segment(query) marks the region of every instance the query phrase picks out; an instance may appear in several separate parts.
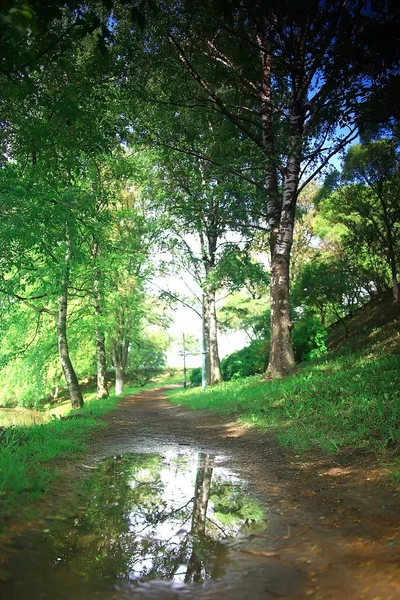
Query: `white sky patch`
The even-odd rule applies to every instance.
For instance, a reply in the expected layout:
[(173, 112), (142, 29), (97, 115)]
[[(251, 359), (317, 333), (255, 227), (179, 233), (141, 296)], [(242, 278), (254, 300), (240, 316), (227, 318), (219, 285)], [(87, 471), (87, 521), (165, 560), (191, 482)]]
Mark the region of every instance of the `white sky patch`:
[[(188, 355), (186, 359), (187, 368), (201, 367), (201, 352), (202, 334), (201, 303), (202, 291), (192, 275), (183, 268), (178, 274), (155, 277), (151, 284), (152, 294), (159, 295), (163, 290), (183, 299), (187, 306), (177, 301), (171, 311), (173, 321), (168, 331), (170, 336), (174, 340), (167, 352), (167, 366), (183, 368), (182, 345), (182, 335), (198, 338), (198, 354)], [(232, 332), (224, 334), (219, 331), (218, 336), (219, 356), (222, 358), (240, 349), (249, 344), (249, 340), (244, 331)], [(221, 252), (226, 244), (236, 244), (239, 249), (243, 243), (243, 238), (236, 232), (229, 231), (220, 242), (219, 248)], [(183, 238), (190, 248), (193, 254), (197, 259), (201, 260), (201, 253), (199, 241), (195, 235), (189, 234)], [(155, 257), (156, 262), (168, 264), (174, 260), (170, 253), (166, 252)], [(217, 296), (217, 309), (221, 308), (228, 298), (226, 290), (222, 289)]]

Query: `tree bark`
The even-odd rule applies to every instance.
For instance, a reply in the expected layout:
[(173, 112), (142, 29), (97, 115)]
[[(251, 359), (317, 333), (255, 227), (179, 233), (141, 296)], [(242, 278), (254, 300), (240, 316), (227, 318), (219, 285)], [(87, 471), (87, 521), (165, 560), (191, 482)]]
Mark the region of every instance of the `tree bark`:
[(292, 322), (290, 317), (289, 294), (289, 265), (287, 260), (279, 258), (273, 258), (271, 269), (270, 300), (271, 298), (271, 327), (270, 350), (269, 362), (266, 373), (267, 377), (276, 378), (281, 377), (293, 371), (295, 364), (293, 348), (291, 337)]
[(81, 408), (84, 404), (83, 398), (78, 380), (70, 358), (67, 337), (67, 322), (68, 300), (69, 266), (70, 255), (68, 248), (65, 259), (65, 269), (63, 278), (61, 284), (61, 292), (59, 300), (59, 306), (57, 330), (58, 338), (58, 350), (61, 363), (68, 388), (72, 407), (75, 410)]
[(218, 237), (217, 228), (217, 204), (213, 205), (213, 199), (210, 199), (211, 204), (207, 219), (207, 232), (199, 234), (201, 247), (203, 265), (206, 276), (202, 286), (203, 290), (203, 336), (205, 341), (206, 357), (206, 384), (211, 386), (219, 383), (223, 381), (220, 365), (218, 349), (218, 332), (216, 312), (216, 291), (214, 285), (211, 280), (216, 264), (216, 257)]
[(115, 394), (118, 395), (123, 393), (124, 389), (124, 381), (125, 369), (127, 365), (128, 354), (129, 350), (129, 340), (125, 340), (120, 342), (113, 344), (113, 362), (115, 369)]
[(96, 352), (97, 374), (97, 398), (101, 399), (109, 397), (109, 393), (107, 383), (107, 369), (106, 360), (105, 337), (104, 333), (101, 328), (102, 327), (97, 326), (95, 331), (96, 341)]
[(207, 385), (211, 386), (219, 383), (223, 381), (221, 372), (218, 348), (217, 319), (216, 316), (215, 290), (205, 290), (203, 294), (204, 310), (204, 336), (206, 344), (206, 369)]
[(305, 92), (303, 81), (303, 65), (301, 53), (297, 56), (293, 69), (293, 97), (291, 105), (290, 128), (287, 142), (288, 146), (287, 162), (283, 172), (282, 192), (279, 192), (278, 177), (278, 159), (276, 153), (273, 120), (272, 79), (273, 56), (265, 39), (260, 34), (259, 39), (265, 50), (261, 51), (262, 67), (261, 108), (262, 136), (265, 159), (265, 181), (267, 196), (267, 211), (270, 230), (271, 279), (270, 286), (271, 314), (271, 331), (269, 363), (266, 373), (267, 378), (281, 377), (292, 372), (295, 366), (295, 360), (291, 334), (292, 325), (290, 313), (289, 280), (290, 253), (292, 247), (298, 184), (302, 152), (302, 131), (304, 124), (304, 112), (302, 104)]
[(95, 330), (96, 352), (97, 380), (97, 398), (101, 399), (109, 397), (107, 382), (107, 367), (105, 343), (105, 337), (101, 322), (101, 317), (102, 315), (100, 294), (98, 290), (98, 282), (96, 279), (94, 283), (95, 291), (94, 305), (95, 309), (95, 323), (96, 321)]
[(397, 272), (395, 251), (394, 250), (394, 245), (392, 232), (389, 224), (387, 228), (388, 246), (388, 255), (389, 263), (391, 271), (392, 281), (393, 297), (395, 302), (399, 302), (399, 292)]
[(124, 387), (124, 369), (122, 365), (119, 361), (116, 361), (115, 368), (115, 394), (118, 395), (123, 393)]
[[(102, 299), (100, 287), (100, 281), (101, 273), (99, 267), (95, 263), (94, 272), (94, 280), (93, 284), (94, 290), (95, 331), (97, 383), (97, 399), (101, 399), (109, 397), (109, 393), (107, 383), (107, 366), (104, 330), (102, 324)], [(92, 256), (95, 262), (98, 259), (99, 247), (95, 241), (92, 248)]]

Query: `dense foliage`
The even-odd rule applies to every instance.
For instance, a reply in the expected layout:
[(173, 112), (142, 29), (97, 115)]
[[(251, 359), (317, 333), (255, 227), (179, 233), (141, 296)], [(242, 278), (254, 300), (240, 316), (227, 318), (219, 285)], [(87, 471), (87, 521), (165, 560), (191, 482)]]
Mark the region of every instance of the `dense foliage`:
[[(40, 406), (67, 392), (75, 409), (84, 405), (80, 382), (96, 377), (98, 398), (107, 397), (112, 377), (118, 394), (128, 379), (143, 383), (162, 369), (168, 344), (169, 306), (178, 301), (202, 317), (207, 385), (266, 370), (269, 377), (280, 377), (294, 370), (296, 362), (324, 354), (326, 347), (326, 327), (339, 319), (347, 335), (346, 317), (367, 301), (391, 286), (398, 301), (399, 155), (397, 112), (391, 104), (399, 57), (396, 43), (398, 11), (385, 2), (307, 2), (300, 11), (296, 2), (259, 4), (247, 1), (214, 2), (142, 3), (133, 9), (128, 2), (6, 3), (0, 14), (1, 151), (0, 302), (2, 343), (0, 347), (0, 384), (2, 404)], [(218, 340), (220, 325), (224, 331), (245, 330), (251, 344), (220, 363)], [(159, 288), (159, 277), (183, 279), (186, 292)], [(341, 153), (344, 158), (341, 170), (333, 171), (331, 160)]]
[[(329, 451), (347, 446), (378, 450), (398, 444), (400, 419), (398, 325), (400, 251), (399, 7), (387, 0), (295, 0), (259, 2), (252, 0), (146, 0), (133, 4), (127, 0), (5, 0), (0, 13), (0, 406), (49, 408), (68, 400), (83, 419), (54, 421), (38, 427), (0, 429), (0, 497), (6, 513), (45, 492), (54, 473), (48, 469), (53, 458), (81, 453), (88, 431), (100, 426), (94, 415), (113, 406), (129, 381), (142, 386), (163, 370), (171, 340), (170, 324), (182, 321), (180, 307), (191, 309), (202, 322), (204, 370), (192, 369), (191, 388), (207, 382), (205, 394), (197, 389), (177, 393), (176, 402), (240, 413), (244, 420), (275, 431), (283, 443), (302, 450), (316, 444)], [(376, 324), (343, 357), (327, 352), (337, 343), (355, 342), (349, 324), (362, 306), (382, 298), (391, 288), (395, 304), (390, 309), (392, 332)], [(219, 361), (218, 334), (241, 331), (246, 333), (249, 345)], [(97, 388), (92, 413), (83, 408), (94, 380)]]

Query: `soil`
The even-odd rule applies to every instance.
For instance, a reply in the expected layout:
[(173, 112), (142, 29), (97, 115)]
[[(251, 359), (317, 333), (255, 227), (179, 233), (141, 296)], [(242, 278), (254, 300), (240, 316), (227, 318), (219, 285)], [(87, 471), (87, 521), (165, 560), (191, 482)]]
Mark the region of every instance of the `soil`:
[[(250, 550), (240, 556), (246, 567), (238, 577), (232, 576), (233, 585), (220, 584), (209, 588), (206, 598), (299, 598), (365, 600), (397, 600), (400, 596), (400, 512), (399, 493), (390, 482), (384, 468), (370, 455), (362, 453), (344, 453), (331, 457), (315, 452), (299, 455), (283, 450), (270, 435), (239, 425), (234, 419), (219, 416), (206, 411), (195, 411), (172, 405), (164, 395), (165, 387), (123, 398), (117, 410), (106, 416), (109, 427), (95, 435), (89, 444), (89, 452), (82, 463), (63, 466), (64, 476), (53, 489), (42, 509), (48, 511), (61, 499), (77, 480), (85, 475), (100, 457), (127, 452), (163, 452), (170, 447), (187, 446), (199, 451), (223, 457), (224, 465), (248, 481), (252, 493), (268, 508), (268, 535), (255, 536)], [(143, 587), (141, 598), (181, 598), (179, 590), (172, 590), (165, 582), (155, 583)], [(203, 598), (199, 590), (192, 597), (185, 590), (181, 597)], [(121, 599), (121, 593), (115, 592), (115, 598)], [(125, 598), (137, 598), (135, 592)], [(114, 592), (106, 598), (114, 599)]]

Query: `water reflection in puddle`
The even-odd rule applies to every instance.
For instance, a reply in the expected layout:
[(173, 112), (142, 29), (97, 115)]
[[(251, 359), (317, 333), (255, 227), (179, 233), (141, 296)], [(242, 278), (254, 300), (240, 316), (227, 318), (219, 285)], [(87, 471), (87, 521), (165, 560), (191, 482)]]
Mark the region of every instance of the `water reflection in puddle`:
[(251, 532), (265, 529), (266, 525), (264, 512), (258, 503), (247, 494), (243, 482), (218, 465), (218, 459), (202, 453), (182, 452), (178, 453), (170, 451), (164, 454), (126, 454), (102, 460), (80, 489), (81, 509), (70, 519), (52, 521), (42, 534), (29, 534), (19, 540), (20, 547), (12, 553), (5, 584), (5, 597), (11, 599), (34, 598), (86, 598), (89, 591), (117, 585), (126, 590), (152, 580), (164, 580), (184, 584), (195, 584), (222, 577), (230, 562), (229, 551), (233, 539), (248, 536)]
[(27, 409), (0, 408), (0, 427), (9, 427), (13, 425), (24, 426), (37, 425), (48, 422), (52, 419), (51, 413), (48, 411), (43, 412)]

